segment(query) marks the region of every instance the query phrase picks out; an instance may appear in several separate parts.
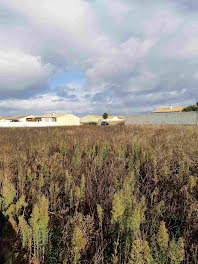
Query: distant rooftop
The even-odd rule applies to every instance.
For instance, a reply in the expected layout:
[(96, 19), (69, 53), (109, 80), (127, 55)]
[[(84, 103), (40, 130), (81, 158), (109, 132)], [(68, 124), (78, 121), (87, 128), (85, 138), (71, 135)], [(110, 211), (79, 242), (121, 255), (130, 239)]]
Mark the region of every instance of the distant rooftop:
[(52, 113), (50, 114), (44, 114), (37, 117), (44, 117), (48, 118), (55, 117), (61, 117), (69, 114), (65, 113)]
[(0, 120), (6, 119), (7, 120), (20, 119), (28, 116), (26, 115), (15, 115), (13, 116), (0, 116)]
[[(103, 118), (103, 116), (101, 115), (89, 115), (96, 118)], [(108, 116), (108, 119), (112, 119), (116, 116)]]
[(180, 112), (184, 110), (185, 106), (180, 106), (182, 107), (173, 107), (161, 108), (154, 111), (152, 112), (155, 113), (162, 113), (165, 112), (163, 113), (168, 112)]

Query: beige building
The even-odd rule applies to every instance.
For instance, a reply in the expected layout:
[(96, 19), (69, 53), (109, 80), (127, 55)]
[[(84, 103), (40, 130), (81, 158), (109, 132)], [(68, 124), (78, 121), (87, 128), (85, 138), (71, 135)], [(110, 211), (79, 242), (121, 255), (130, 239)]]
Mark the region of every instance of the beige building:
[(81, 124), (82, 123), (97, 122), (102, 118), (102, 116), (96, 115), (87, 115), (85, 116), (81, 118), (80, 119)]
[(42, 122), (42, 123), (46, 122), (55, 123), (55, 125), (60, 126), (76, 126), (80, 125), (80, 118), (72, 114), (57, 114), (54, 113), (50, 114), (46, 114), (38, 116), (34, 116), (28, 117), (26, 119), (27, 122)]

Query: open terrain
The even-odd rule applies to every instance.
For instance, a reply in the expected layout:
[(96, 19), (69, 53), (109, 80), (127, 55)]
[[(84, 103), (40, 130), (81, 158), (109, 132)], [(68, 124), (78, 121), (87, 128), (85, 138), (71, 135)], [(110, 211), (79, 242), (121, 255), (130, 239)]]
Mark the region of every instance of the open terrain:
[(46, 263), (96, 263), (114, 264), (175, 263), (186, 263), (193, 264), (198, 263), (198, 163), (198, 127), (148, 126), (136, 126), (88, 127), (17, 128), (0, 128), (0, 263), (24, 264), (29, 263), (37, 264)]

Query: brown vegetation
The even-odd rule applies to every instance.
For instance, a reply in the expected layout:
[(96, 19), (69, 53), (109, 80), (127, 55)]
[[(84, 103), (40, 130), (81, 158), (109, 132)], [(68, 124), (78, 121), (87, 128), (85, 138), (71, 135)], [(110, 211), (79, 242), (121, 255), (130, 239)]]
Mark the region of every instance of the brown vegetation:
[(104, 127), (84, 127), (68, 128), (42, 128), (0, 129), (0, 215), (0, 244), (0, 263), (15, 263), (19, 264), (30, 263), (104, 263), (108, 264), (129, 263), (135, 264), (154, 263), (183, 263), (196, 264), (198, 252), (198, 133), (197, 127), (136, 126), (126, 127), (122, 126)]

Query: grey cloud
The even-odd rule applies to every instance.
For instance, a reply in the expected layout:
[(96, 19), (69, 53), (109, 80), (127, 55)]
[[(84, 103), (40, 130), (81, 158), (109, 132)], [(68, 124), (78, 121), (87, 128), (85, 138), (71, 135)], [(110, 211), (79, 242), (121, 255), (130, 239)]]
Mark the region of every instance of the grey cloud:
[(91, 98), (91, 94), (86, 93), (83, 97), (84, 99), (88, 99)]
[(175, 4), (176, 3), (179, 10), (185, 12), (197, 12), (198, 8), (198, 2), (195, 0), (175, 0)]
[(56, 100), (52, 100), (52, 102), (63, 102), (65, 100), (62, 98)]
[(104, 99), (106, 102), (106, 94), (104, 93), (97, 93), (92, 97), (91, 101), (93, 102), (102, 101), (103, 103)]
[(10, 99), (11, 98), (22, 99), (26, 99), (31, 98), (37, 95), (41, 95), (44, 94), (49, 91), (49, 86), (48, 82), (41, 82), (39, 83), (38, 83), (34, 86), (28, 86), (28, 89), (20, 91), (6, 90), (6, 87), (4, 86), (2, 91), (1, 92), (0, 100)]
[(78, 94), (77, 92), (75, 95), (75, 91), (76, 92), (74, 88), (71, 88), (67, 85), (60, 85), (58, 86), (54, 87), (56, 88), (51, 89), (52, 95), (54, 92), (57, 96), (62, 97), (67, 100), (70, 101), (74, 102), (75, 100), (75, 102), (79, 101), (77, 96)]
[(14, 9), (7, 7), (3, 5), (2, 5), (0, 9), (0, 28), (8, 27), (12, 27), (18, 25), (22, 26), (27, 22), (24, 16), (19, 12), (18, 12)]

